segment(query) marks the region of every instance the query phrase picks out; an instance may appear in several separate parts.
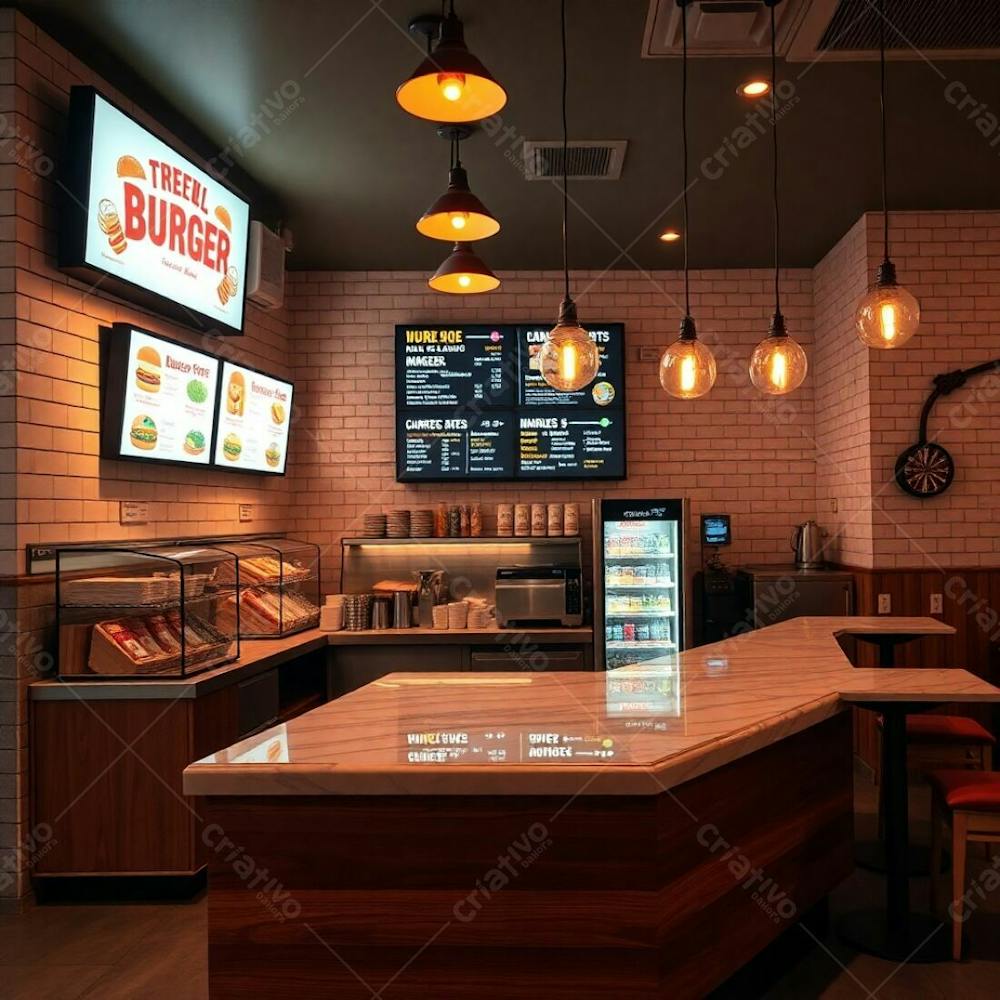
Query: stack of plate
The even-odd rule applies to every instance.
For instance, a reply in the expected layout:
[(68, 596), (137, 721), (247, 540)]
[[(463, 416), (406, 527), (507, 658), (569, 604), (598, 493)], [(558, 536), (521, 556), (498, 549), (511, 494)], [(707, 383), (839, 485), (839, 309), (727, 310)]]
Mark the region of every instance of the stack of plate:
[(450, 603), (448, 606), (448, 625), (449, 629), (465, 629), (468, 624), (468, 619), (469, 605), (464, 601)]
[(327, 595), (325, 606), (321, 609), (320, 628), (325, 631), (341, 631), (344, 626), (344, 617), (345, 595)]
[(410, 537), (411, 520), (409, 510), (391, 510), (387, 517), (387, 526), (386, 535), (390, 538), (406, 538)]
[(385, 537), (386, 533), (387, 521), (386, 515), (382, 513), (366, 513), (363, 520), (364, 526), (364, 536), (371, 538)]
[(412, 537), (427, 538), (433, 536), (434, 524), (434, 512), (431, 510), (414, 510), (411, 515), (410, 533)]
[(437, 630), (447, 630), (449, 626), (449, 605), (445, 604), (439, 604), (432, 607), (432, 620), (433, 628)]
[(370, 623), (372, 595), (367, 594), (359, 595), (346, 595), (344, 602), (344, 628), (349, 631), (363, 631), (370, 628)]

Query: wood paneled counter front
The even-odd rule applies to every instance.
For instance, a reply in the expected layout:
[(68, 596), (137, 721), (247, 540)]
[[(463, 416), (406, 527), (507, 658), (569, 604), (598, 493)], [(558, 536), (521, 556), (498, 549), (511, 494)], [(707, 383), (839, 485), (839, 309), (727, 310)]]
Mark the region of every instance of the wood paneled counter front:
[(853, 669), (837, 643), (840, 634), (941, 635), (951, 629), (932, 619), (812, 618), (792, 621), (638, 667), (601, 674), (395, 674), (191, 766), (185, 772), (185, 793), (204, 797), (209, 868), (210, 985), (213, 998), (241, 997), (251, 990), (275, 998), (414, 998), (645, 998), (703, 996), (825, 897), (851, 870), (853, 832), (850, 703), (888, 700), (933, 704), (945, 701), (1000, 701), (1000, 691), (963, 670)]

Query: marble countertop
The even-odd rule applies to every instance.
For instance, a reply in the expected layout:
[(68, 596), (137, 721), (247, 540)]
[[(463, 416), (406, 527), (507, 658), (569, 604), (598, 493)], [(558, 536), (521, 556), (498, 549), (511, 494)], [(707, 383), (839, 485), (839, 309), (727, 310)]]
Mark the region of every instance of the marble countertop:
[(858, 702), (1000, 702), (1000, 690), (962, 669), (854, 668), (842, 651), (837, 636), (944, 636), (955, 630), (931, 618), (798, 618), (647, 663), (602, 673), (391, 674), (363, 688), (189, 766), (184, 773), (184, 792), (189, 795), (598, 794), (656, 794), (810, 727)]

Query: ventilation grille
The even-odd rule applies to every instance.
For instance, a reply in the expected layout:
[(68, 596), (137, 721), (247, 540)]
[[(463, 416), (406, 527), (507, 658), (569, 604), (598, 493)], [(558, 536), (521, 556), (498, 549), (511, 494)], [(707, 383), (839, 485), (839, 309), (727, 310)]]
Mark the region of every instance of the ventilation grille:
[[(566, 172), (570, 179), (587, 180), (616, 180), (620, 178), (627, 145), (627, 140), (594, 141), (569, 141), (565, 159)], [(564, 154), (562, 141), (526, 141), (523, 146), (526, 180), (562, 179), (564, 171)]]
[[(901, 50), (971, 50), (1000, 48), (1000, 4), (995, 0), (949, 0), (886, 0), (886, 48)], [(879, 22), (878, 7), (869, 0), (840, 0), (834, 13), (817, 46), (820, 51), (856, 51), (877, 50), (879, 46)]]

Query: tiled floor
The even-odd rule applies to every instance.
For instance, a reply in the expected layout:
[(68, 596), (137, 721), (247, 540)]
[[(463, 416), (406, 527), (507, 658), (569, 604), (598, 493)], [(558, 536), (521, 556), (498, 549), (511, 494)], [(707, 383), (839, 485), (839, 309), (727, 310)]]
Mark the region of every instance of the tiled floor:
[[(20, 916), (0, 916), (0, 999), (11, 1000), (204, 1000), (207, 996), (205, 901), (201, 899), (188, 904), (99, 906), (39, 906)], [(1000, 995), (1000, 889), (985, 901), (969, 923), (968, 959), (962, 963), (899, 966), (850, 952), (831, 935), (760, 992), (741, 994), (779, 1000), (878, 998), (882, 1000), (996, 1000)], [(878, 901), (881, 884), (877, 877), (859, 870), (835, 893), (832, 903), (833, 916)], [(871, 785), (858, 781), (859, 832), (867, 837), (873, 829)], [(918, 839), (926, 840), (927, 798), (923, 791), (913, 790), (913, 829)], [(914, 880), (914, 905), (926, 906), (927, 879)], [(973, 865), (977, 871), (988, 862), (977, 848)]]

